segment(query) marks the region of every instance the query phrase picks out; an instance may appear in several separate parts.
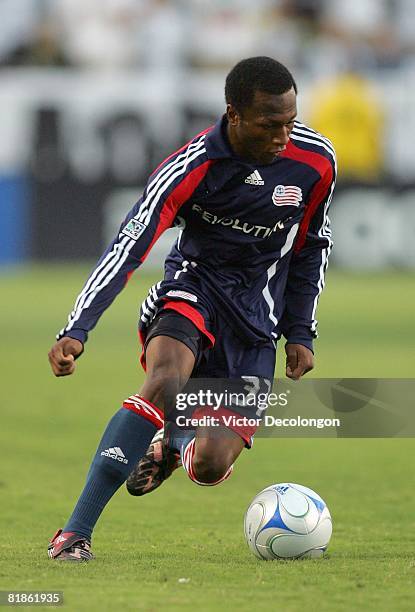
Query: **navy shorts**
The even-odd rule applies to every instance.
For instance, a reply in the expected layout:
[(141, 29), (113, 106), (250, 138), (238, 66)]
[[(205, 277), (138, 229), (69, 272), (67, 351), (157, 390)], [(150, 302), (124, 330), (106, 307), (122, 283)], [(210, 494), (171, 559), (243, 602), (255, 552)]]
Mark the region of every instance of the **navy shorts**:
[[(188, 384), (185, 390), (198, 388), (197, 378), (204, 386), (208, 380), (222, 390), (225, 386), (235, 393), (239, 390), (269, 392), (274, 375), (276, 355), (276, 346), (272, 340), (256, 345), (247, 344), (232, 330), (224, 319), (216, 314), (214, 323), (205, 321), (203, 313), (184, 301), (166, 300), (148, 327), (140, 326), (140, 336), (143, 349), (141, 359), (142, 364), (145, 369), (145, 350), (150, 340), (155, 336), (164, 335), (176, 338), (188, 346), (195, 356), (195, 366)], [(252, 443), (252, 437), (260, 422), (256, 405), (244, 406), (223, 405), (220, 409), (213, 410), (207, 407), (197, 409), (198, 416), (208, 416), (225, 418), (233, 414), (237, 416), (230, 424), (227, 418), (227, 427), (240, 435), (249, 448)], [(257, 421), (256, 425), (252, 424), (253, 420)], [(260, 411), (261, 418), (264, 413)]]

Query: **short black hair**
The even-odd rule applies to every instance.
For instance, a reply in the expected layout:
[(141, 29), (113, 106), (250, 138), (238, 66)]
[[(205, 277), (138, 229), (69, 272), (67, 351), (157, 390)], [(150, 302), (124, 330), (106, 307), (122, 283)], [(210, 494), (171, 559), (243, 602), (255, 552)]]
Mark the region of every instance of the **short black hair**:
[(284, 94), (293, 88), (297, 94), (297, 85), (290, 71), (281, 63), (269, 57), (263, 56), (259, 56), (242, 60), (235, 65), (226, 78), (225, 89), (225, 95), (226, 103), (230, 104), (240, 111), (250, 106), (254, 98), (256, 90), (271, 94), (278, 95)]

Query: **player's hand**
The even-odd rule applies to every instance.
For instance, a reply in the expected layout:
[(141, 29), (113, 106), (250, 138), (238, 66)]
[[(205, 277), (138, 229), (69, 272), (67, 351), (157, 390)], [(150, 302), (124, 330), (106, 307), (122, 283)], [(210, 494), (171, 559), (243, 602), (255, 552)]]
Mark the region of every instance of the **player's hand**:
[(299, 380), (299, 378), (314, 368), (314, 356), (311, 350), (304, 346), (299, 344), (291, 344), (287, 343), (285, 347), (287, 357), (286, 358), (286, 376), (294, 380)]
[(55, 343), (48, 354), (49, 361), (53, 372), (56, 377), (71, 375), (75, 369), (75, 358), (83, 352), (83, 344), (78, 340), (68, 337), (64, 337)]

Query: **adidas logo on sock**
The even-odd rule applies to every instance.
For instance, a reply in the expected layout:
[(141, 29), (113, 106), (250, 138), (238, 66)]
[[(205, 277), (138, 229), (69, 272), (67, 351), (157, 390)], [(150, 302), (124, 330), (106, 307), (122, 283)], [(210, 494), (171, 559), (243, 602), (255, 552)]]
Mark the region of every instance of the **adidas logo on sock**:
[(118, 447), (112, 447), (110, 448), (105, 450), (101, 452), (101, 456), (105, 456), (116, 460), (123, 463), (128, 464), (128, 460), (126, 459), (124, 454), (120, 448)]
[(257, 185), (264, 185), (264, 181), (261, 176), (257, 169), (255, 171), (246, 178), (244, 182), (248, 184)]

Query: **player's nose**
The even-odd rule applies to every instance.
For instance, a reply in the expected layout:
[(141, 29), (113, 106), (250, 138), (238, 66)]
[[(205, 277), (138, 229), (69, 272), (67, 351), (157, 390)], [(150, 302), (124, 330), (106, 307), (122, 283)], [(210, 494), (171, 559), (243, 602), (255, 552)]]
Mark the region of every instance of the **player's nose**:
[(272, 144), (276, 146), (285, 146), (287, 145), (289, 141), (290, 133), (288, 129), (283, 129), (278, 132), (278, 134), (275, 134), (272, 139)]

